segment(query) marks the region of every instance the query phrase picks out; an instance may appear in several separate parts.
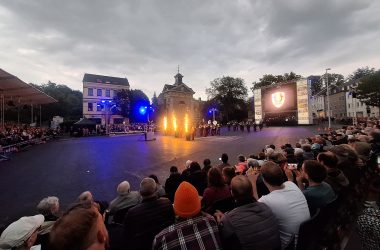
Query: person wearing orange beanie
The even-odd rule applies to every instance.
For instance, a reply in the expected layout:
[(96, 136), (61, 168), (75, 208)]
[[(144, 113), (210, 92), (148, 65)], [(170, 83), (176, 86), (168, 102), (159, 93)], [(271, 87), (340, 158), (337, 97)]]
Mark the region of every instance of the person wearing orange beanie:
[(205, 249), (212, 250), (221, 249), (218, 227), (214, 218), (207, 214), (203, 214), (201, 211), (201, 200), (195, 187), (184, 180), (179, 186), (175, 194), (173, 207), (175, 213), (178, 217), (176, 223), (166, 228), (156, 235), (153, 244), (153, 249), (190, 249), (194, 250), (201, 249)]

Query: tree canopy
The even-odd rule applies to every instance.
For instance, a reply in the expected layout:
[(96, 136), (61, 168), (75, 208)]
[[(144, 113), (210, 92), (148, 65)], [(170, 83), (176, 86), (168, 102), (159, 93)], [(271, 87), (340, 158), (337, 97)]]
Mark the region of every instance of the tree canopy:
[(131, 122), (147, 122), (147, 116), (139, 114), (139, 108), (143, 106), (147, 108), (150, 104), (149, 99), (143, 91), (138, 89), (130, 90), (121, 90), (117, 92), (115, 98), (114, 96), (114, 101), (117, 107), (117, 111), (116, 112), (124, 117), (128, 117)]
[(366, 76), (361, 79), (359, 84), (357, 88), (357, 98), (359, 99), (367, 105), (379, 107), (380, 109), (380, 69), (373, 74)]
[(254, 82), (252, 83), (253, 87), (251, 88), (252, 90), (266, 86), (267, 86), (278, 83), (291, 81), (300, 79), (302, 76), (295, 73), (291, 71), (290, 73), (285, 73), (284, 75), (280, 75), (264, 74), (262, 78), (260, 78), (258, 82)]
[(357, 70), (356, 70), (351, 74), (347, 77), (347, 80), (353, 81), (358, 80), (362, 78), (370, 75), (375, 74), (376, 71), (375, 68), (370, 68), (367, 66), (365, 67), (358, 68)]
[(224, 76), (221, 78), (217, 78), (210, 82), (211, 87), (206, 89), (206, 93), (209, 99), (219, 104), (218, 105), (225, 121), (233, 119), (245, 119), (247, 116), (247, 107), (246, 100), (248, 95), (248, 91), (243, 79), (239, 78), (235, 78), (228, 76)]

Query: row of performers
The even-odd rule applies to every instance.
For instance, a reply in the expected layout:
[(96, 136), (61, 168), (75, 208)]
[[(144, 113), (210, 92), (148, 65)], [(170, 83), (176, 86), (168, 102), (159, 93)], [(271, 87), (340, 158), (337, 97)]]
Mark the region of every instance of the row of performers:
[(220, 132), (221, 128), (220, 124), (215, 124), (217, 125), (212, 124), (208, 124), (202, 123), (198, 125), (198, 130), (196, 134), (200, 137), (204, 137), (211, 136), (220, 135)]
[(259, 124), (254, 123), (256, 122), (252, 122), (246, 121), (248, 122), (241, 121), (243, 122), (228, 122), (227, 125), (228, 131), (231, 131), (231, 126), (233, 130), (233, 131), (237, 131), (240, 129), (241, 132), (245, 132), (244, 131), (246, 127), (247, 132), (250, 132), (252, 127), (254, 132), (256, 132), (258, 128), (261, 131), (263, 129), (264, 125), (262, 121), (259, 122)]

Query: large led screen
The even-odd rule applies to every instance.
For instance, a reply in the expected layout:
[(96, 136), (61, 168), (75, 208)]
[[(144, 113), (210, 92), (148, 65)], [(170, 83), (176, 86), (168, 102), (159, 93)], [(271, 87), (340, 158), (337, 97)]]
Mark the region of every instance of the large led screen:
[(262, 95), (263, 111), (270, 113), (289, 111), (297, 111), (297, 102), (296, 83), (292, 83), (290, 84), (282, 85), (271, 88), (263, 89)]

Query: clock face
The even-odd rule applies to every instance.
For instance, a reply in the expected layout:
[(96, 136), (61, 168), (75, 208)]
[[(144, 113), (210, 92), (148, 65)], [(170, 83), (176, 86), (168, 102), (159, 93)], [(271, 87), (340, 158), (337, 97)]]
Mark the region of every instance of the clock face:
[(285, 100), (285, 93), (283, 92), (276, 92), (272, 94), (272, 101), (273, 105), (277, 108), (279, 108), (284, 104)]

